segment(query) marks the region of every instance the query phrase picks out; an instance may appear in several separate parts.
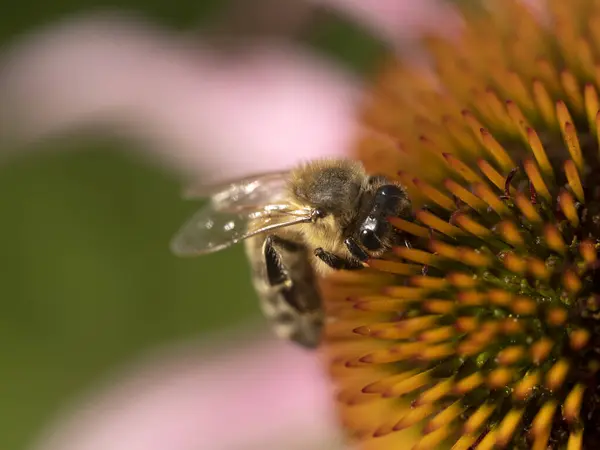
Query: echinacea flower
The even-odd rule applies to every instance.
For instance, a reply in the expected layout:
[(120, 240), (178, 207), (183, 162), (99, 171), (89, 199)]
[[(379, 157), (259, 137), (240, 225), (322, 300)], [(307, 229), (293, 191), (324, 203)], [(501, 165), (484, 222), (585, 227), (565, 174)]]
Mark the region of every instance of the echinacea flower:
[(394, 60), (380, 76), (364, 112), (364, 121), (372, 130), (359, 145), (358, 153), (369, 169), (403, 181), (415, 206), (414, 222), (390, 218), (396, 229), (410, 237), (410, 246), (395, 247), (390, 257), (370, 262), (371, 267), (390, 276), (375, 283), (366, 273), (330, 282), (328, 346), (341, 420), (351, 436), (365, 449), (493, 449), (593, 449), (600, 443), (600, 341), (600, 292), (597, 251), (600, 244), (600, 101), (600, 2), (547, 0), (536, 13), (517, 0), (499, 0), (463, 10), (464, 30), (453, 38), (423, 37), (434, 65), (433, 71), (416, 70)]

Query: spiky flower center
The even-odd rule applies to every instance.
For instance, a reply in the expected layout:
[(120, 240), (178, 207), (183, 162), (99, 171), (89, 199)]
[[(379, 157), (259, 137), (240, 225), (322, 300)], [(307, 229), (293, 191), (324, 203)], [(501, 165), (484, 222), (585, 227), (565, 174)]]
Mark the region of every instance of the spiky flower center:
[[(403, 69), (387, 73), (365, 120), (385, 138), (376, 147), (407, 187), (415, 203), (425, 205), (416, 211), (414, 221), (390, 219), (396, 228), (411, 237), (410, 245), (393, 248), (393, 255), (370, 263), (372, 268), (396, 275), (385, 287), (330, 303), (330, 315), (336, 319), (329, 332), (344, 421), (356, 438), (378, 439), (419, 425), (417, 448), (439, 449), (444, 443), (457, 449), (526, 448), (594, 448), (600, 441), (600, 277), (597, 250), (600, 246), (600, 104), (598, 100), (600, 48), (598, 29), (591, 26), (600, 22), (600, 11), (593, 0), (577, 0), (577, 14), (560, 2), (548, 1), (554, 28), (543, 28), (520, 3), (507, 0), (492, 15), (467, 19), (468, 28), (458, 45), (432, 38), (428, 42), (435, 56), (440, 87), (412, 79)], [(352, 408), (375, 399), (386, 399), (386, 411), (375, 422), (353, 417)], [(397, 149), (385, 148), (390, 142), (399, 143), (405, 153), (399, 163)], [(368, 165), (374, 145), (371, 140), (362, 153)]]

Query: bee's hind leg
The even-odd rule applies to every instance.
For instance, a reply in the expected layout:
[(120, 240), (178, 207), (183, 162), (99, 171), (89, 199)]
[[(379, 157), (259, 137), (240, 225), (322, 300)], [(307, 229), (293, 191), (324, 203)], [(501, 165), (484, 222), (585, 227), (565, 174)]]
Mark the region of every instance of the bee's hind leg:
[(347, 260), (334, 254), (324, 250), (324, 249), (319, 247), (315, 250), (314, 254), (330, 267), (335, 270), (356, 270), (365, 268), (361, 263)]

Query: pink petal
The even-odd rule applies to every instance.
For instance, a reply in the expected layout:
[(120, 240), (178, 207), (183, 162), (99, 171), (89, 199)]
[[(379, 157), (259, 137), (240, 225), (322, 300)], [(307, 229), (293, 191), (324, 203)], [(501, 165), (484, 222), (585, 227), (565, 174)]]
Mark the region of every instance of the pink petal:
[[(331, 395), (320, 366), (314, 354), (270, 338), (249, 338), (238, 334), (236, 339), (230, 339), (227, 345), (218, 345), (211, 341), (169, 350), (152, 357), (150, 361), (129, 370), (127, 374), (112, 381), (108, 389), (99, 390), (91, 398), (64, 414), (64, 418), (45, 432), (34, 450), (224, 450), (328, 448), (332, 450), (341, 449), (343, 440), (337, 433), (329, 400)], [(206, 346), (216, 347), (208, 353)]]
[(363, 24), (376, 34), (394, 44), (402, 45), (404, 41), (412, 41), (422, 30), (441, 31), (455, 27), (459, 22), (458, 18), (446, 1), (438, 0), (371, 0), (367, 1), (361, 0), (306, 0), (344, 12), (354, 20)]
[(356, 104), (359, 98), (355, 80), (328, 63), (290, 44), (276, 42), (248, 47), (242, 54), (219, 57), (212, 48), (191, 45), (182, 38), (137, 20), (116, 15), (100, 15), (73, 19), (22, 39), (0, 58), (0, 131), (19, 143), (38, 140), (67, 131), (109, 124), (108, 130), (136, 139), (143, 149), (151, 148), (164, 160), (186, 173), (202, 176), (205, 181), (244, 175), (252, 171), (275, 170), (290, 166), (300, 160), (320, 156), (345, 154), (354, 136)]
[(159, 108), (148, 107), (148, 122), (155, 125), (155, 136), (184, 153), (188, 152), (190, 161), (199, 156), (195, 166), (201, 167), (205, 176), (218, 174), (220, 179), (225, 168), (229, 177), (247, 174), (250, 167), (261, 171), (285, 169), (301, 160), (346, 155), (351, 147), (356, 129), (356, 108), (359, 97), (350, 78), (322, 61), (289, 45), (274, 45), (250, 48), (244, 58), (219, 62), (205, 71), (203, 79), (181, 77), (176, 83), (158, 91), (164, 96), (156, 103), (167, 107)]

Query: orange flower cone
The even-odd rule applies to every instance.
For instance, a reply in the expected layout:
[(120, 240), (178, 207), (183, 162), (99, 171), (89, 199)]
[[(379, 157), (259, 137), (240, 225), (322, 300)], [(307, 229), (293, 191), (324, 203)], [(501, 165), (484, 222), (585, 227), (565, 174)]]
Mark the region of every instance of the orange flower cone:
[(463, 10), (464, 30), (455, 38), (423, 37), (435, 67), (430, 73), (393, 60), (380, 74), (363, 114), (367, 130), (356, 151), (369, 170), (403, 181), (415, 206), (414, 222), (390, 219), (397, 229), (409, 236), (413, 247), (399, 246), (383, 259), (371, 261), (367, 273), (335, 275), (326, 285), (329, 318), (325, 351), (336, 391), (340, 421), (359, 448), (371, 450), (402, 449), (593, 449), (600, 445), (600, 278), (597, 250), (600, 245), (600, 148), (598, 135), (600, 74), (600, 2), (591, 0), (548, 0), (540, 18), (516, 0), (487, 1), (488, 8)]

